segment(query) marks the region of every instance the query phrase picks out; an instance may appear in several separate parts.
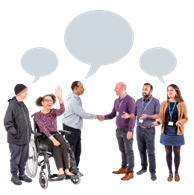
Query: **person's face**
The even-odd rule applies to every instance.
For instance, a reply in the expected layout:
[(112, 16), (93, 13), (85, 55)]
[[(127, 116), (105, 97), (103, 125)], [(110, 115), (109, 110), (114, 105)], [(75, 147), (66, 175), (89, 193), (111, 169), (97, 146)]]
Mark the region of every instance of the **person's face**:
[(53, 104), (53, 100), (51, 96), (45, 96), (42, 102), (43, 107), (50, 110), (52, 108)]
[(150, 85), (144, 85), (142, 89), (142, 94), (144, 98), (148, 98), (152, 93), (152, 91), (150, 87)]
[(25, 92), (23, 92), (20, 96), (23, 100), (27, 97), (28, 93), (26, 90)]
[(123, 92), (123, 88), (121, 88), (121, 84), (116, 84), (114, 91), (116, 92), (116, 95), (120, 96)]
[(82, 93), (83, 95), (84, 91), (83, 84), (80, 82), (79, 81), (77, 85), (79, 86), (77, 88), (76, 86), (76, 90), (80, 96)]
[(169, 86), (167, 90), (167, 94), (169, 98), (175, 98), (176, 94), (177, 94), (175, 89), (173, 87)]

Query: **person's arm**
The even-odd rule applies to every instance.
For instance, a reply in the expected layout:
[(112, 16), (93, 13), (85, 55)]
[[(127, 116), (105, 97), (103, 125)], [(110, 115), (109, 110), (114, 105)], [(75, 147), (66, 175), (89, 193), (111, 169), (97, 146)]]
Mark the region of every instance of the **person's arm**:
[(185, 103), (184, 102), (182, 103), (183, 107), (183, 117), (177, 121), (178, 123), (182, 125), (183, 124), (185, 124), (188, 120), (187, 109)]
[[(135, 107), (135, 102), (131, 97), (130, 100), (128, 102), (128, 112), (131, 113), (132, 113)], [(129, 121), (128, 127), (128, 131), (132, 132), (134, 128), (135, 124), (135, 117), (131, 117)], [(135, 116), (134, 113), (133, 115)]]
[(135, 118), (137, 114), (137, 102), (136, 100), (134, 108), (132, 112), (133, 113), (129, 113), (123, 112), (124, 114), (123, 113), (122, 118), (126, 119), (131, 118)]
[(72, 102), (72, 106), (74, 113), (82, 118), (87, 119), (96, 119), (97, 117), (97, 115), (87, 113), (77, 102)]
[(108, 114), (103, 116), (104, 121), (105, 120), (109, 120), (112, 119), (116, 116), (116, 112), (115, 107), (116, 100), (115, 100), (113, 108), (111, 113)]
[(55, 116), (59, 116), (63, 114), (65, 111), (64, 103), (62, 103), (64, 102), (60, 103), (60, 109), (53, 109), (53, 114), (54, 112)]
[(19, 133), (18, 132), (15, 127), (14, 122), (13, 109), (12, 105), (9, 105), (6, 112), (4, 119), (4, 123), (5, 129), (6, 129), (8, 133), (15, 134)]

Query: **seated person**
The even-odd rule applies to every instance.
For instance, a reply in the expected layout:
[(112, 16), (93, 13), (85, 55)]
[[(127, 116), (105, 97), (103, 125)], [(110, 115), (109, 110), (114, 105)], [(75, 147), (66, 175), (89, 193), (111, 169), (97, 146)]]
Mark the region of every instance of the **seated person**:
[[(65, 110), (64, 105), (62, 98), (62, 90), (60, 86), (57, 86), (56, 90), (55, 91), (56, 95), (50, 94), (42, 97), (39, 97), (36, 101), (36, 105), (39, 106), (43, 106), (44, 108), (40, 111), (35, 113), (34, 116), (35, 121), (39, 127), (40, 131), (44, 133), (46, 137), (40, 140), (41, 143), (47, 145), (50, 149), (52, 153), (57, 167), (59, 171), (58, 176), (58, 178), (63, 179), (65, 178), (64, 172), (64, 170), (66, 175), (67, 175), (71, 178), (69, 179), (74, 179), (75, 175), (69, 171), (68, 154), (67, 147), (62, 135), (57, 132), (57, 124), (56, 117), (61, 115), (63, 114)], [(60, 109), (52, 109), (53, 104), (55, 104), (56, 100), (56, 96), (57, 96), (58, 99), (60, 104)], [(56, 132), (55, 136), (51, 136), (51, 132)]]

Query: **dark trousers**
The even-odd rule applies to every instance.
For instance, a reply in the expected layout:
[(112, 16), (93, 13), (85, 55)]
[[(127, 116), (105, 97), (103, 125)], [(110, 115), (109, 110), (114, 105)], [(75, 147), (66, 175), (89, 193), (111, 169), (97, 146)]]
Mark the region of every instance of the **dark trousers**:
[(133, 173), (134, 163), (134, 159), (133, 146), (132, 148), (133, 144), (133, 135), (132, 138), (128, 140), (127, 137), (127, 135), (128, 129), (118, 129), (117, 127), (116, 131), (116, 135), (120, 151), (121, 151), (122, 157), (122, 168), (126, 169), (127, 167), (128, 172)]
[(18, 171), (19, 169), (19, 175), (24, 175), (25, 173), (25, 166), (28, 159), (29, 153), (29, 144), (20, 145), (10, 144), (9, 143), (9, 148), (11, 153), (11, 157), (10, 162), (11, 173), (13, 177), (17, 177)]
[(54, 146), (53, 142), (48, 138), (47, 137), (40, 140), (41, 143), (47, 145), (52, 153), (53, 156), (57, 167), (57, 169), (63, 168), (65, 171), (65, 169), (69, 169), (68, 156), (68, 152), (66, 144), (64, 138), (63, 140), (63, 136), (58, 133), (54, 135), (55, 139), (59, 142), (60, 142), (60, 145), (58, 146)]
[(81, 151), (81, 130), (79, 129), (75, 129), (64, 124), (63, 125), (63, 130), (66, 130), (71, 132), (71, 134), (67, 135), (66, 134), (66, 139), (67, 139), (74, 153), (76, 162), (76, 166), (78, 167), (80, 159)]
[[(137, 126), (136, 131), (137, 135), (137, 139), (138, 147), (141, 159), (141, 164), (143, 169), (147, 169), (147, 165), (148, 165), (147, 160), (147, 156), (148, 153), (149, 165), (149, 169), (150, 173), (155, 173), (156, 169), (155, 154), (155, 127), (149, 128), (142, 128), (139, 126)], [(146, 150), (147, 151), (147, 155), (146, 152)]]

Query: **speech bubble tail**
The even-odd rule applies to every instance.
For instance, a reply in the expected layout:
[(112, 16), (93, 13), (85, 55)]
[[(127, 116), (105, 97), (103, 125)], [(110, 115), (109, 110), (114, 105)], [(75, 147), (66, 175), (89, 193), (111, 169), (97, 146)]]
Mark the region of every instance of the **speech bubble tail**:
[(162, 76), (158, 76), (157, 78), (162, 82), (165, 83), (165, 82)]
[(84, 78), (88, 78), (94, 74), (100, 67), (101, 66), (96, 65), (92, 65), (91, 64), (90, 69), (86, 77)]
[(35, 76), (34, 81), (33, 79), (33, 83), (34, 83), (41, 77), (39, 76)]

